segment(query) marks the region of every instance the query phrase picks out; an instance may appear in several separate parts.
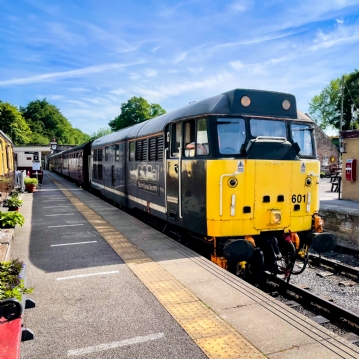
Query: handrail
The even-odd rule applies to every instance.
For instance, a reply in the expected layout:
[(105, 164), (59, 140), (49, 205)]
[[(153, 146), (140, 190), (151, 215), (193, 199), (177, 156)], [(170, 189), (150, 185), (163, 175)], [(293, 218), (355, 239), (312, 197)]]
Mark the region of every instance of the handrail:
[(178, 194), (179, 198), (178, 197), (179, 204), (179, 218), (182, 219), (182, 202), (181, 189), (182, 185), (181, 181), (182, 165), (182, 148), (180, 145), (179, 150), (179, 157), (178, 172), (179, 180), (178, 178), (179, 186)]

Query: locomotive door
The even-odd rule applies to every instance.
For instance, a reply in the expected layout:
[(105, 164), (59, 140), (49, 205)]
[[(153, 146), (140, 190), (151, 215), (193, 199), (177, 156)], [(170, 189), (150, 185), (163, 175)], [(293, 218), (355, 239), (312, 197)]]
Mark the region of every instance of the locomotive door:
[(166, 199), (167, 217), (168, 221), (177, 223), (182, 220), (181, 195), (181, 186), (182, 146), (182, 123), (176, 123), (168, 126), (166, 131), (167, 135), (167, 141), (168, 149), (166, 161)]

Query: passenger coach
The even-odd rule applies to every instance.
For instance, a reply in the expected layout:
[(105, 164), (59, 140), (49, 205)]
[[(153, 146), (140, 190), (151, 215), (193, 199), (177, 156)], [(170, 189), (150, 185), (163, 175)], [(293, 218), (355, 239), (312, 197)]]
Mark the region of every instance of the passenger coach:
[[(230, 265), (238, 274), (268, 270), (274, 273), (283, 272), (287, 275), (300, 273), (306, 266), (308, 249), (311, 244), (318, 252), (333, 247), (336, 239), (331, 235), (322, 233), (324, 223), (318, 215), (319, 205), (319, 182), (320, 166), (316, 154), (313, 121), (296, 109), (296, 98), (289, 94), (254, 90), (236, 89), (205, 100), (193, 103), (183, 108), (100, 138), (82, 148), (84, 164), (88, 156), (88, 177), (84, 177), (84, 182), (111, 200), (127, 208), (137, 208), (159, 218), (181, 237), (199, 239), (213, 245), (212, 261), (226, 268)], [(303, 263), (299, 269), (294, 266), (296, 259)], [(79, 148), (61, 154), (73, 155)], [(50, 161), (56, 161), (56, 155)]]

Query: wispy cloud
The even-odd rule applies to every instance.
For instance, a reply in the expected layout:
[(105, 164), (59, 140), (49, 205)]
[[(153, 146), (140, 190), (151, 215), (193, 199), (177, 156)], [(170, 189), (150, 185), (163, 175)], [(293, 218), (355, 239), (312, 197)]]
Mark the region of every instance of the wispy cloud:
[(129, 64), (125, 64), (117, 63), (97, 65), (75, 70), (73, 70), (62, 72), (57, 72), (39, 75), (23, 78), (12, 79), (8, 80), (0, 81), (0, 86), (5, 86), (26, 84), (42, 82), (54, 80), (62, 78), (80, 77), (86, 75), (92, 74), (99, 73), (106, 71), (128, 67), (144, 63), (140, 61), (135, 63)]

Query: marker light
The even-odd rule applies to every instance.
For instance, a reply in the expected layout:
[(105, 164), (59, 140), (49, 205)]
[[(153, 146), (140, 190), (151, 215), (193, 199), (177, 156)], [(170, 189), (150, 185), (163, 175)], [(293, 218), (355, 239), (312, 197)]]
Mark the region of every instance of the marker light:
[(282, 104), (282, 108), (285, 110), (289, 110), (289, 109), (291, 105), (289, 101), (289, 99), (288, 101), (287, 99), (283, 101)]
[(270, 213), (270, 224), (279, 224), (281, 221), (281, 211), (279, 210), (271, 210)]
[(241, 103), (243, 107), (247, 107), (250, 105), (250, 101), (251, 102), (249, 97), (247, 96), (243, 96), (241, 99)]

